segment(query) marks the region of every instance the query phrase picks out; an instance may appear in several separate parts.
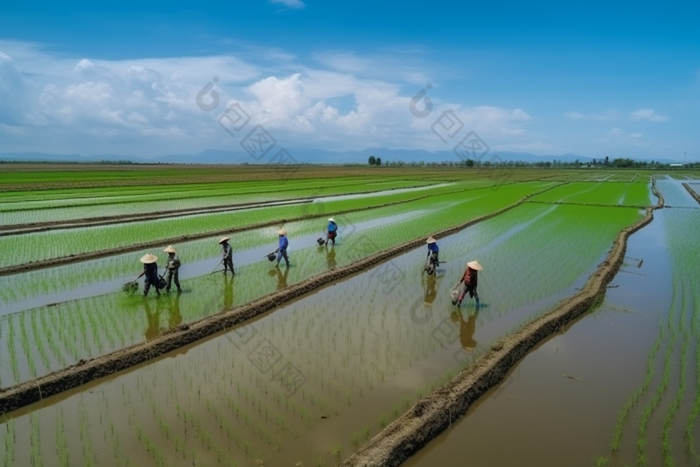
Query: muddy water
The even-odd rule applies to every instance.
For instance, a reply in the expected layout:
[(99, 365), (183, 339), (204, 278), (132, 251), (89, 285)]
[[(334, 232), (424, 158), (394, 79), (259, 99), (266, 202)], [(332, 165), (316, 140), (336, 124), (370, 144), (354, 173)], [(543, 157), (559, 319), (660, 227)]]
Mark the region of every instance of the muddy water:
[[(12, 445), (18, 465), (28, 465), (32, 454), (39, 451), (52, 466), (63, 448), (70, 456), (70, 465), (84, 465), (89, 458), (99, 465), (123, 465), (126, 459), (137, 465), (201, 465), (263, 465), (331, 465), (375, 433), (443, 379), (471, 362), (490, 342), (554, 305), (557, 300), (574, 292), (596, 266), (618, 229), (610, 227), (596, 248), (587, 248), (572, 262), (566, 252), (575, 250), (595, 232), (558, 222), (560, 216), (579, 217), (590, 209), (526, 205), (440, 241), (442, 260), (446, 262), (436, 279), (420, 276), (426, 250), (417, 250), (304, 298), (258, 320), (195, 347), (173, 358), (165, 358), (55, 403), (23, 414), (0, 427), (0, 438), (15, 439), (9, 429), (21, 434)], [(479, 292), (484, 306), (478, 310), (470, 304), (460, 312), (450, 305), (449, 290), (476, 250), (487, 269), (480, 277)], [(513, 251), (528, 251), (523, 263), (513, 260)], [(562, 268), (546, 268), (540, 262), (557, 262)], [(598, 224), (596, 233), (606, 228)], [(550, 244), (540, 242), (546, 236)]]
[[(630, 238), (625, 264), (612, 283), (601, 306), (559, 335), (554, 336), (526, 357), (499, 386), (488, 394), (457, 423), (403, 465), (409, 466), (464, 465), (502, 466), (594, 465), (597, 460), (601, 465), (630, 466), (656, 465), (697, 466), (700, 462), (697, 455), (700, 424), (689, 419), (700, 388), (696, 383), (700, 366), (695, 355), (699, 339), (697, 313), (698, 301), (684, 284), (683, 278), (698, 282), (697, 263), (689, 269), (668, 253), (669, 245), (688, 235), (689, 223), (695, 215), (695, 224), (700, 228), (696, 212), (670, 209), (657, 211), (654, 222)], [(630, 412), (620, 423), (619, 449), (613, 452), (611, 445), (622, 409), (638, 390), (639, 395)], [(667, 200), (680, 204), (685, 200), (676, 183), (662, 182), (660, 188)], [(669, 352), (669, 377), (666, 387), (663, 382), (665, 352)], [(643, 413), (648, 407), (653, 410), (646, 428), (642, 431)], [(658, 352), (650, 353), (657, 338), (662, 333)], [(689, 348), (683, 372), (683, 341)], [(644, 389), (648, 360), (652, 372)], [(687, 382), (687, 389), (681, 390), (683, 377)], [(674, 412), (673, 401), (676, 397), (679, 403)], [(638, 439), (644, 439), (643, 448), (639, 448)], [(655, 394), (660, 394), (658, 403), (654, 404)]]

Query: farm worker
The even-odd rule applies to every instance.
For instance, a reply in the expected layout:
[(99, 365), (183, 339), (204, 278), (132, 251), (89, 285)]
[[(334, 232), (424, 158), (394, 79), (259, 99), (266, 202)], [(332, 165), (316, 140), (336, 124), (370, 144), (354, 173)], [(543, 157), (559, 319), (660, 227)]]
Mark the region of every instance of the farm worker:
[(173, 278), (179, 294), (181, 291), (181, 287), (179, 281), (179, 267), (182, 265), (177, 255), (175, 250), (172, 245), (170, 245), (162, 251), (168, 253), (168, 257), (166, 261), (166, 275), (167, 273), (166, 282), (167, 282), (166, 291), (170, 291), (173, 280)]
[(223, 249), (223, 254), (224, 276), (230, 268), (231, 273), (234, 274), (233, 257), (232, 248), (228, 242), (230, 239), (230, 237), (223, 237), (219, 242)]
[(426, 241), (428, 250), (427, 258), (430, 258), (435, 264), (439, 263), (438, 258), (439, 252), (439, 248), (436, 241), (431, 235)]
[(337, 235), (337, 231), (338, 227), (336, 223), (333, 218), (329, 218), (328, 221), (327, 233), (327, 237), (326, 244), (327, 244), (332, 241), (333, 243), (333, 247), (335, 244), (335, 239)]
[(158, 282), (158, 273), (157, 258), (155, 255), (148, 253), (139, 260), (144, 264), (142, 273), (137, 278), (137, 280), (143, 276), (145, 277), (144, 297), (148, 295), (151, 286), (154, 286), (158, 296), (161, 296), (157, 286)]
[(480, 303), (479, 297), (477, 292), (478, 278), (478, 271), (482, 271), (483, 267), (475, 260), (467, 263), (467, 266), (460, 280), (461, 288), (459, 297), (456, 304), (459, 308), (466, 294), (469, 293), (469, 296), (476, 299), (476, 306), (478, 307)]
[(289, 262), (288, 258), (287, 251), (289, 244), (288, 240), (286, 236), (286, 230), (280, 229), (278, 232), (279, 240), (279, 244), (278, 249), (274, 252), (278, 254), (277, 259), (277, 267), (279, 267), (279, 264), (282, 258), (284, 258), (287, 267), (289, 267)]

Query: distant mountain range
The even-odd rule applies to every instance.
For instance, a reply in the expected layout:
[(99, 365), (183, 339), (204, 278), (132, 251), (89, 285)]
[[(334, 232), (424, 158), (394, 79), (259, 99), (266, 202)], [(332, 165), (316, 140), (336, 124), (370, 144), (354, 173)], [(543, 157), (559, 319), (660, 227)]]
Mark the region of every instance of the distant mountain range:
[[(209, 149), (196, 154), (176, 154), (151, 157), (142, 157), (108, 154), (99, 154), (87, 156), (71, 154), (33, 153), (0, 153), (0, 161), (57, 162), (116, 162), (120, 161), (138, 163), (216, 164), (247, 164), (264, 163), (272, 158), (270, 154), (257, 163), (245, 150), (219, 150)], [(382, 161), (427, 162), (458, 161), (458, 157), (451, 151), (441, 151), (431, 152), (423, 150), (372, 148), (356, 151), (337, 152), (315, 149), (297, 149), (288, 151), (293, 159), (299, 163), (320, 164), (331, 164), (366, 163), (370, 156), (380, 157)], [(537, 155), (526, 153), (499, 151), (491, 151), (483, 157), (481, 161), (486, 161), (498, 156), (502, 161), (543, 162), (551, 161), (570, 162), (577, 160), (584, 163), (591, 161), (593, 158), (575, 154), (551, 155)], [(671, 163), (677, 161), (662, 158), (654, 160), (664, 163)]]

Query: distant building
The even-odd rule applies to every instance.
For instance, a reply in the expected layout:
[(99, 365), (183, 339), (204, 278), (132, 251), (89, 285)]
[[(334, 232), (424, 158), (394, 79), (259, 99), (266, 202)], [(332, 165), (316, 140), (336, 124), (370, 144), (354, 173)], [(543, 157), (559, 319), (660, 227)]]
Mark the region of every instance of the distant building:
[(683, 165), (679, 163), (673, 163), (668, 165), (671, 167), (682, 167)]

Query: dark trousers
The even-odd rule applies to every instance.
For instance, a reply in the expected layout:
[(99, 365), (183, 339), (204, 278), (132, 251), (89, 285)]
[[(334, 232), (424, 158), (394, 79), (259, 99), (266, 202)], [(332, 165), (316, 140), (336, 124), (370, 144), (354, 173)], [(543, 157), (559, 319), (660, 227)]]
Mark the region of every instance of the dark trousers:
[(155, 283), (153, 284), (148, 280), (146, 280), (144, 284), (144, 296), (147, 296), (152, 285), (153, 285), (154, 288), (158, 296), (160, 296), (160, 293)]
[(223, 263), (225, 268), (224, 271), (230, 270), (233, 274), (234, 272), (234, 268), (233, 263), (232, 256), (226, 256), (228, 257), (224, 257)]
[(285, 261), (287, 267), (289, 267), (289, 262), (287, 252), (286, 250), (282, 250), (278, 252), (277, 260), (277, 264), (278, 266), (280, 262), (283, 257)]
[(168, 269), (167, 272), (166, 283), (167, 281), (166, 291), (170, 291), (173, 280), (179, 292), (181, 288), (179, 280), (179, 269)]

